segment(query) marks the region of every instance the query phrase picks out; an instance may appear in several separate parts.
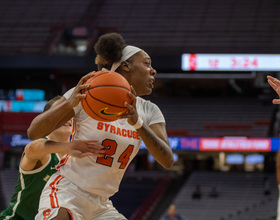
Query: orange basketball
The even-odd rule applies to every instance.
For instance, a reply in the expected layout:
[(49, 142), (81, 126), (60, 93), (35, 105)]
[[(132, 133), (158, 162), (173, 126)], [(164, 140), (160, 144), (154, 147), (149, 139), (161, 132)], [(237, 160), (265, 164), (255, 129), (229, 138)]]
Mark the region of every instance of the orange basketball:
[(85, 112), (91, 117), (99, 121), (104, 121), (108, 122), (117, 120), (119, 116), (125, 114), (128, 110), (124, 103), (126, 102), (131, 104), (131, 99), (128, 93), (131, 91), (130, 86), (127, 80), (121, 75), (115, 72), (109, 71), (98, 71), (92, 77), (87, 80), (86, 84), (91, 85), (87, 89), (82, 92), (86, 94), (86, 98), (81, 99), (81, 103)]

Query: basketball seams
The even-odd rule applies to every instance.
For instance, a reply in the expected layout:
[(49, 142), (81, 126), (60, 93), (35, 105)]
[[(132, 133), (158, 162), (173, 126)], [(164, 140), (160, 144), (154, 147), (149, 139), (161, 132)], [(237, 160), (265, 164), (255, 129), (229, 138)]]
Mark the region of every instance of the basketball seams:
[(107, 72), (103, 72), (97, 75), (92, 77), (92, 79), (87, 83), (89, 84), (95, 79), (98, 77), (103, 75), (106, 74), (110, 73), (110, 71), (105, 71)]
[(129, 95), (131, 91), (130, 86), (126, 79), (120, 74), (115, 72), (109, 71), (99, 71), (89, 79), (86, 83), (90, 85), (89, 88), (80, 91), (88, 96), (81, 100), (84, 111), (91, 117), (97, 120), (109, 122), (117, 120), (119, 116), (123, 114), (128, 111), (127, 107), (123, 104), (126, 102), (131, 103), (131, 99)]
[(102, 117), (95, 112), (88, 103), (88, 102), (86, 99), (85, 102), (86, 103), (88, 107), (91, 111), (93, 113), (98, 117), (101, 118), (106, 121), (110, 122), (110, 120)]
[(95, 88), (104, 87), (111, 87), (120, 88), (130, 92), (131, 90), (125, 87), (116, 85), (97, 85), (99, 86), (95, 86), (87, 89), (87, 91), (91, 90)]
[[(87, 84), (91, 84), (93, 80), (100, 76), (104, 76), (102, 75), (107, 74), (113, 73), (111, 71), (107, 71), (102, 73), (101, 73), (95, 76), (94, 75), (88, 83), (87, 81)], [(90, 89), (99, 87), (104, 86), (104, 87), (109, 86), (122, 88), (128, 91), (132, 91), (126, 87), (114, 85), (110, 85), (110, 84), (108, 85), (101, 85), (90, 88)], [(122, 76), (121, 74), (118, 75)]]
[(98, 101), (105, 104), (109, 105), (113, 107), (124, 108), (128, 108), (124, 106), (120, 106), (109, 103), (96, 98), (89, 92), (88, 91), (88, 95), (90, 95), (90, 97), (97, 101)]

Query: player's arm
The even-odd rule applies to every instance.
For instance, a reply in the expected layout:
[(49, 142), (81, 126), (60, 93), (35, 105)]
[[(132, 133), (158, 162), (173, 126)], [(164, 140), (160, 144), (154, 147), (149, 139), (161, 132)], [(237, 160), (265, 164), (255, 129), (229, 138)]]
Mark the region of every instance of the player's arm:
[(68, 121), (73, 117), (75, 113), (73, 109), (76, 105), (77, 106), (81, 98), (85, 98), (86, 94), (81, 94), (81, 90), (86, 89), (89, 85), (85, 84), (84, 86), (83, 84), (87, 79), (91, 77), (93, 73), (92, 72), (81, 78), (81, 79), (75, 88), (71, 96), (67, 99), (63, 96), (58, 102), (58, 104), (34, 118), (29, 127), (27, 131), (28, 137), (31, 140), (35, 140), (39, 138), (42, 138), (46, 136), (56, 129), (60, 127)]
[(168, 138), (166, 131), (165, 123), (156, 123), (158, 124), (153, 124), (149, 126), (148, 127), (145, 123), (141, 128), (137, 129), (138, 134), (140, 135), (147, 148), (151, 154), (152, 154), (156, 161), (166, 168), (171, 168), (174, 163), (173, 153), (169, 143)]
[[(160, 164), (165, 168), (170, 168), (174, 163), (173, 153), (169, 143), (165, 125), (165, 123), (159, 123), (153, 124), (149, 126), (142, 122), (142, 126), (139, 128), (135, 128), (145, 144), (150, 153), (152, 154), (156, 161)], [(135, 90), (131, 86), (132, 92), (130, 95), (132, 101), (132, 105), (125, 103), (126, 107), (129, 109), (128, 113), (120, 118), (127, 118), (128, 123), (134, 126), (139, 122), (138, 120), (139, 118), (136, 107), (136, 94)]]
[(50, 134), (51, 132), (60, 127), (68, 121), (74, 116), (74, 112), (73, 108), (67, 100), (63, 97), (61, 99), (57, 101), (57, 105), (42, 113), (35, 117), (31, 123), (27, 131), (28, 137), (31, 140), (36, 140), (40, 138), (42, 138)]
[[(267, 80), (270, 85), (275, 91), (278, 95), (279, 97), (280, 95), (280, 81), (278, 79), (268, 75), (267, 78)], [(280, 99), (273, 99), (273, 104), (280, 104)]]
[(276, 160), (276, 175), (278, 186), (280, 183), (280, 148), (277, 153)]
[(88, 156), (103, 156), (104, 151), (102, 147), (97, 140), (79, 140), (65, 143), (61, 142), (57, 142), (45, 139), (39, 139), (30, 143), (26, 146), (24, 150), (25, 154), (21, 162), (22, 169), (27, 170), (32, 170), (36, 165), (38, 161), (41, 161), (41, 164), (44, 164), (49, 159), (49, 154), (54, 153), (58, 153), (63, 155), (68, 154), (78, 158), (82, 158)]

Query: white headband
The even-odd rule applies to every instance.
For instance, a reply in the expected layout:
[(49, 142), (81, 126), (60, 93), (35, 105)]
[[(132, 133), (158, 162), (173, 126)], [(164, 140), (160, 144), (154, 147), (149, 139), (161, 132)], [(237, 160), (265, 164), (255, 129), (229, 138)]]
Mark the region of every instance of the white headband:
[(111, 71), (114, 71), (120, 66), (121, 62), (125, 61), (131, 57), (135, 54), (140, 51), (141, 51), (143, 50), (137, 47), (128, 45), (128, 46), (125, 47), (122, 51), (122, 57), (120, 61), (118, 62), (113, 63), (112, 68), (111, 66)]

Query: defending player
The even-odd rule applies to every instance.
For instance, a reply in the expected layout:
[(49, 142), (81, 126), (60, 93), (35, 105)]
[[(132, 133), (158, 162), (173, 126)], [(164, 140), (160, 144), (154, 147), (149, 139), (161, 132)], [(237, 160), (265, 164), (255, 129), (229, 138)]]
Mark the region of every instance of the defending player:
[[(276, 172), (277, 182), (279, 190), (278, 197), (277, 214), (277, 220), (280, 220), (280, 148), (277, 153), (276, 160)], [(280, 96), (280, 81), (277, 79), (273, 77), (268, 75), (267, 78), (268, 82), (273, 89), (277, 92), (278, 96)], [(273, 102), (273, 104), (280, 104), (280, 99), (274, 99)]]
[[(102, 35), (95, 46), (97, 54), (96, 62), (99, 68), (105, 68), (119, 73), (125, 77), (132, 86), (133, 93), (131, 93), (132, 105), (126, 104), (129, 112), (118, 120), (107, 123), (94, 120), (86, 115), (80, 103), (80, 99), (85, 97), (81, 90), (87, 88), (83, 83), (95, 73), (90, 73), (82, 78), (76, 87), (67, 92), (56, 107), (36, 117), (31, 124), (28, 133), (30, 139), (42, 137), (59, 127), (73, 116), (77, 124), (77, 131), (74, 139), (98, 139), (106, 149), (105, 156), (85, 158), (79, 160), (70, 157), (67, 162), (59, 171), (51, 177), (43, 191), (40, 201), (39, 213), (36, 217), (37, 220), (45, 219), (106, 220), (122, 220), (126, 218), (114, 208), (109, 198), (117, 192), (126, 168), (138, 152), (141, 140), (143, 140), (148, 150), (163, 167), (169, 168), (174, 164), (173, 154), (168, 141), (165, 124), (165, 120), (158, 106), (138, 96), (151, 94), (154, 85), (156, 70), (152, 68), (151, 59), (147, 53), (140, 48), (125, 45), (123, 38), (117, 33)], [(136, 133), (132, 136), (124, 135), (127, 133)], [(68, 216), (64, 213), (68, 209)]]
[[(60, 159), (63, 155), (68, 154), (81, 158), (88, 156), (101, 156), (104, 151), (99, 151), (102, 147), (96, 144), (97, 141), (77, 141), (69, 142), (72, 133), (73, 119), (71, 119), (59, 128), (54, 131), (45, 138), (36, 140), (26, 145), (19, 167), (19, 174), (18, 179), (13, 196), (7, 209), (0, 213), (0, 220), (8, 219), (15, 220), (23, 219), (26, 220), (33, 220), (38, 211), (39, 201), (40, 195), (42, 190), (50, 176), (56, 171), (56, 165), (58, 165)], [(58, 100), (62, 97), (58, 96), (48, 101), (44, 109), (46, 112)]]

